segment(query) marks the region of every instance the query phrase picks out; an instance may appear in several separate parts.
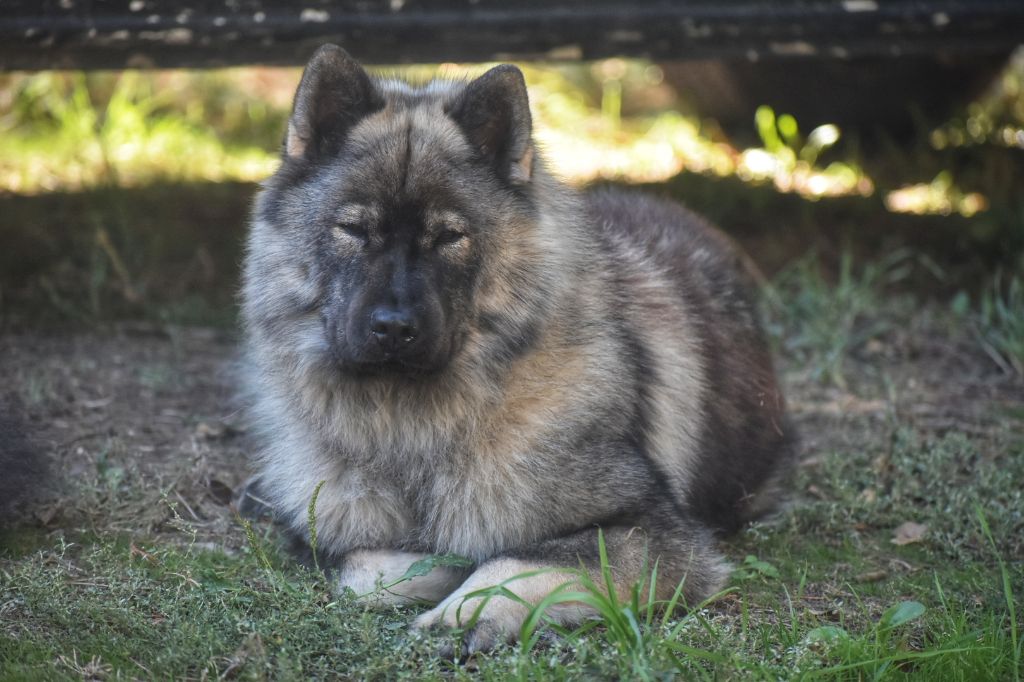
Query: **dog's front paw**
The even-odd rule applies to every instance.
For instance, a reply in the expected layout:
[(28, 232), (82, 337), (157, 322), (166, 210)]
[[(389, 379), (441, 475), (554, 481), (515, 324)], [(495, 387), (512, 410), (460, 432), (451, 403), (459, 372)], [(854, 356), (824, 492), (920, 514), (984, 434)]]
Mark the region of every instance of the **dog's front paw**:
[(456, 634), (461, 650), (457, 652), (454, 644), (446, 643), (439, 650), (440, 655), (446, 658), (463, 657), (479, 651), (489, 651), (503, 643), (510, 643), (517, 640), (522, 625), (529, 611), (526, 606), (505, 596), (477, 597), (465, 598), (467, 593), (475, 590), (464, 591), (460, 589), (436, 607), (416, 618), (412, 625), (413, 633)]
[[(554, 590), (574, 577), (571, 571), (547, 568), (526, 562), (509, 559), (497, 559), (482, 565), (456, 590), (435, 607), (416, 618), (411, 627), (413, 633), (427, 633), (438, 634), (454, 632), (457, 636), (459, 651), (454, 645), (444, 644), (439, 653), (446, 658), (461, 658), (477, 652), (489, 651), (502, 644), (516, 642), (519, 638), (522, 626), (534, 606)], [(548, 610), (545, 614), (549, 620), (565, 624), (578, 622), (587, 615), (580, 604), (561, 604)]]

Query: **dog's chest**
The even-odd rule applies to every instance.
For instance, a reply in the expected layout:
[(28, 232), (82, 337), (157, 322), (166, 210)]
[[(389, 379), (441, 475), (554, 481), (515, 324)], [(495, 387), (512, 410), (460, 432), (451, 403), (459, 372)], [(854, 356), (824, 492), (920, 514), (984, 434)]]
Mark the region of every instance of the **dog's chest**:
[(532, 539), (538, 524), (530, 517), (541, 511), (527, 480), (525, 465), (516, 466), (513, 462), (489, 462), (474, 458), (437, 457), (433, 454), (406, 453), (404, 462), (383, 468), (364, 465), (351, 466), (320, 494), (319, 506), (333, 521), (333, 529), (340, 539), (366, 541), (372, 539), (383, 546), (415, 548), (422, 551), (459, 554), (479, 560)]
[(456, 553), (480, 560), (508, 548), (521, 545), (532, 540), (538, 525), (534, 517), (541, 509), (524, 473), (506, 464), (478, 460), (458, 467), (442, 467), (431, 472), (424, 488), (426, 493), (421, 502), (419, 517), (420, 531), (427, 542), (435, 551)]

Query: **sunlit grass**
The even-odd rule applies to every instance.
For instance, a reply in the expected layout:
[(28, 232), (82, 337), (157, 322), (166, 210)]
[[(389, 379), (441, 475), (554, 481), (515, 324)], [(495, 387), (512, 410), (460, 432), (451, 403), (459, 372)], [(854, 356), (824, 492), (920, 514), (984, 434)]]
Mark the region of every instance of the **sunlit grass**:
[[(277, 164), (277, 152), (299, 69), (244, 68), (209, 72), (166, 71), (154, 72), (17, 74), (0, 78), (0, 190), (24, 194), (79, 190), (100, 186), (137, 186), (159, 181), (259, 181), (273, 172)], [(634, 106), (637, 92), (669, 92), (660, 68), (647, 62), (612, 59), (590, 64), (524, 67), (533, 106), (536, 136), (551, 169), (562, 178), (578, 186), (603, 179), (635, 183), (662, 182), (684, 171), (721, 177), (730, 176), (812, 199), (851, 195), (870, 196), (878, 189), (875, 180), (846, 152), (831, 151), (843, 140), (842, 130), (828, 123), (804, 133), (793, 116), (761, 106), (750, 122), (761, 143), (745, 149), (734, 145), (714, 123), (679, 112), (671, 95), (646, 108)], [(985, 98), (968, 108), (966, 115), (924, 135), (925, 144), (935, 150), (986, 143), (1012, 147), (1024, 146), (1023, 52)], [(981, 192), (962, 190), (951, 173), (944, 172), (917, 183), (886, 188), (885, 205), (889, 211), (971, 216), (988, 209), (988, 199)], [(486, 66), (445, 65), (379, 70), (424, 82), (439, 73), (446, 77), (471, 77)]]
[[(300, 72), (294, 69), (237, 69), (214, 74), (185, 72), (100, 74), (42, 74), (7, 78), (0, 99), (0, 188), (23, 194), (75, 190), (102, 185), (135, 186), (159, 180), (190, 181), (258, 181), (273, 172), (277, 163), (275, 149), (288, 112), (290, 92)], [(571, 183), (583, 184), (597, 180), (619, 180), (637, 183), (663, 181), (685, 170), (722, 176), (735, 174), (750, 182), (773, 182), (780, 191), (794, 191), (809, 197), (871, 192), (871, 183), (858, 168), (847, 163), (833, 163), (822, 169), (814, 164), (818, 153), (839, 140), (835, 126), (819, 127), (804, 140), (791, 117), (780, 116), (776, 127), (774, 114), (768, 109), (759, 110), (757, 126), (765, 145), (743, 151), (708, 132), (700, 119), (670, 109), (630, 116), (621, 115), (624, 78), (642, 78), (657, 86), (661, 70), (639, 63), (608, 60), (589, 69), (526, 67), (538, 139), (554, 172)], [(465, 76), (480, 70), (445, 64), (441, 72), (447, 76)], [(416, 67), (402, 72), (424, 81), (436, 72), (435, 67)], [(591, 72), (598, 77), (575, 83), (571, 76)]]
[[(115, 76), (47, 73), (12, 79), (6, 84), (0, 129), (0, 189), (26, 194), (56, 191), (73, 191), (104, 185), (137, 186), (161, 180), (190, 181), (261, 180), (276, 168), (276, 154), (253, 143), (232, 143), (205, 118), (217, 98), (216, 83), (203, 75), (180, 72), (154, 76), (129, 71)], [(233, 114), (250, 126), (261, 116), (259, 106)], [(233, 123), (221, 110), (220, 124), (227, 126)]]
[(729, 145), (713, 139), (701, 130), (701, 121), (674, 111), (664, 111), (653, 115), (624, 118), (621, 114), (621, 78), (606, 78), (599, 86), (599, 97), (588, 96), (587, 91), (571, 83), (564, 72), (556, 69), (526, 69), (537, 130), (536, 136), (550, 166), (561, 177), (578, 185), (605, 178), (635, 182), (654, 182), (669, 178), (684, 170), (729, 175), (735, 171), (738, 152)]
[(809, 198), (854, 194), (869, 195), (874, 189), (871, 181), (859, 167), (849, 162), (833, 162), (823, 167), (817, 164), (820, 154), (840, 140), (840, 130), (834, 125), (822, 125), (803, 137), (793, 116), (778, 116), (768, 107), (760, 107), (754, 120), (763, 145), (742, 151), (711, 133), (699, 118), (682, 114), (673, 109), (627, 118), (621, 116), (622, 81), (629, 72), (621, 60), (609, 60), (594, 67), (601, 93), (599, 104), (591, 103), (557, 70), (527, 72), (538, 126), (538, 138), (555, 172), (572, 183), (583, 184), (599, 180), (616, 180), (636, 183), (665, 181), (683, 171), (723, 176), (736, 175), (748, 182), (760, 183), (771, 182), (781, 192), (795, 192)]
[(955, 213), (965, 217), (970, 217), (988, 208), (988, 200), (979, 192), (965, 192), (954, 185), (951, 174), (947, 171), (942, 171), (929, 183), (919, 183), (888, 192), (885, 197), (886, 208), (893, 212), (901, 213), (949, 215)]

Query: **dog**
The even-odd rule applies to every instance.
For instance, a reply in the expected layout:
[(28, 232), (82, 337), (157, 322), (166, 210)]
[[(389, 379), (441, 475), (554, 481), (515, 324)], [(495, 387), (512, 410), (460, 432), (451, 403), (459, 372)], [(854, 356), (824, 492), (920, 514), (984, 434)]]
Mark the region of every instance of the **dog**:
[[(310, 537), (309, 508), (315, 496), (317, 550), (334, 572), (336, 586), (382, 604), (421, 600), (437, 604), (412, 622), (415, 631), (464, 627), (465, 651), (485, 650), (515, 638), (529, 609), (582, 569), (600, 575), (599, 534), (605, 543), (616, 590), (623, 595), (657, 562), (659, 597), (666, 598), (683, 580), (683, 597), (692, 606), (719, 591), (730, 571), (714, 540), (772, 507), (793, 441), (744, 257), (725, 236), (693, 213), (674, 203), (609, 189), (581, 194), (560, 184), (546, 170), (534, 143), (527, 89), (519, 68), (501, 65), (470, 81), (436, 80), (421, 87), (371, 76), (341, 48), (326, 44), (311, 57), (297, 90), (278, 169), (255, 200), (244, 265), (242, 303), (251, 412), (259, 442), (258, 488), (279, 519), (299, 537)], [(472, 568), (436, 564), (428, 574), (400, 581), (413, 561), (449, 552), (470, 559)], [(590, 615), (581, 604), (566, 603), (548, 610), (550, 620), (571, 625)], [(506, 582), (521, 600), (466, 595)]]

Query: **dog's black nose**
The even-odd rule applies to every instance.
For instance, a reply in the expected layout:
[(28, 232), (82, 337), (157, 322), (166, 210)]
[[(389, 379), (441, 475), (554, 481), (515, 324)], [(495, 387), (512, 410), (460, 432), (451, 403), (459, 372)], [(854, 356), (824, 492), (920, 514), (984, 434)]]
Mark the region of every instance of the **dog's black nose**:
[(375, 308), (371, 315), (370, 329), (375, 338), (385, 349), (396, 350), (407, 346), (415, 340), (418, 331), (416, 319), (411, 310), (404, 308), (382, 307)]

